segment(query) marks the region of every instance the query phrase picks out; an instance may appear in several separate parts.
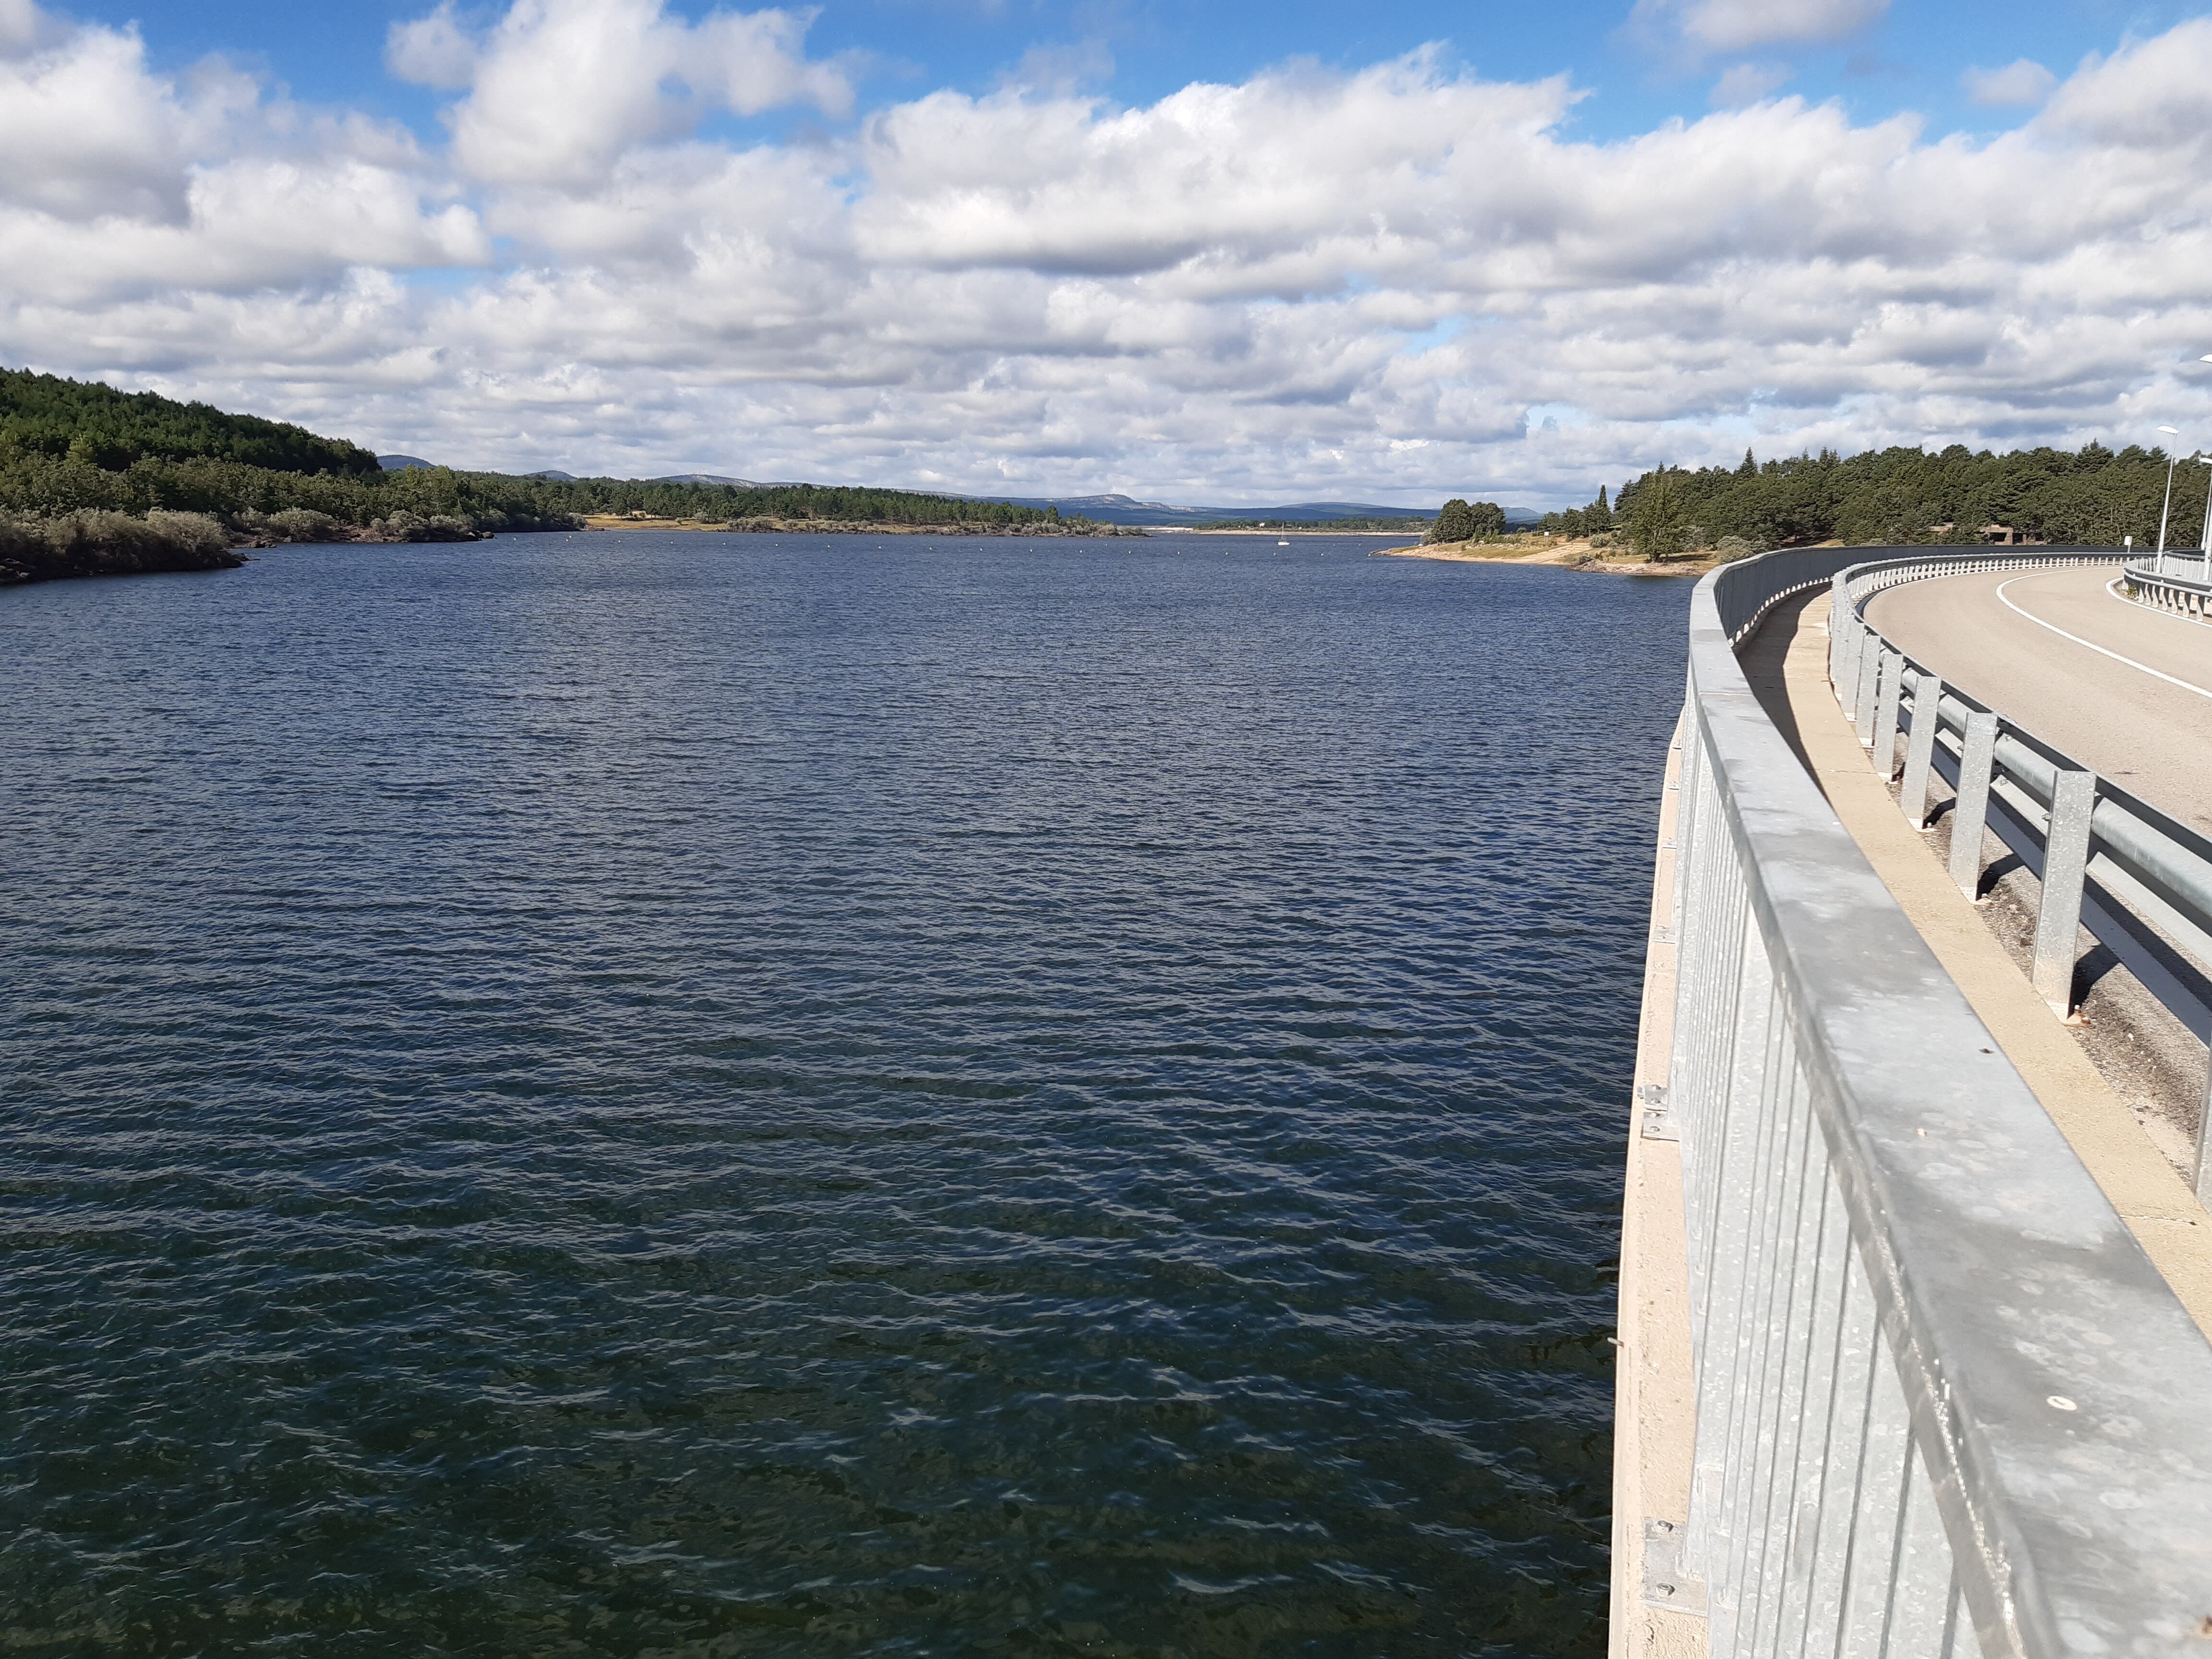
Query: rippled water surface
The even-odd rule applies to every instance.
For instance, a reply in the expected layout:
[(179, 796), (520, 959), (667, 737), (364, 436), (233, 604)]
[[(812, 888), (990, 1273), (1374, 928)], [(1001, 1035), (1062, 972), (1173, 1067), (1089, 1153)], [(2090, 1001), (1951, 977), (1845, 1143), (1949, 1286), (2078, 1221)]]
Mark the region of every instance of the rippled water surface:
[(1602, 1651), (1617, 1178), (1660, 760), (1678, 700), (1686, 585), (1368, 557), (1362, 540), (896, 541), (633, 534), (508, 538), (470, 547), (283, 549), (234, 574), (52, 584), (0, 593), (5, 1028), (0, 1028), (0, 1626), (17, 1654), (1579, 1655)]

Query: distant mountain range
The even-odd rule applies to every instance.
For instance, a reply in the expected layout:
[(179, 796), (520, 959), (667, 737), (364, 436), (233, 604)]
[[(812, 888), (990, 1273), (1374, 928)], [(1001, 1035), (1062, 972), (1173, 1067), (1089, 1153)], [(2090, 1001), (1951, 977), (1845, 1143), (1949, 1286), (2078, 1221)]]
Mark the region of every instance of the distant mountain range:
[[(795, 488), (788, 483), (763, 483), (732, 476), (702, 473), (690, 473), (677, 475), (666, 475), (640, 481), (743, 488)], [(385, 471), (393, 471), (431, 468), (439, 464), (418, 457), (397, 453), (380, 455), (376, 458)], [(552, 482), (578, 482), (582, 476), (556, 469), (544, 469), (514, 476)]]
[[(1345, 501), (1317, 501), (1252, 507), (1188, 507), (1141, 500), (1119, 493), (1070, 497), (1021, 497), (923, 491), (964, 500), (1007, 501), (1017, 506), (1041, 508), (1055, 507), (1063, 514), (1119, 525), (1168, 528), (1229, 520), (1291, 524), (1319, 524), (1350, 519), (1428, 520), (1437, 510)], [(642, 481), (745, 488), (791, 488), (789, 483), (765, 484), (726, 474), (686, 473)], [(413, 456), (392, 454), (377, 457), (386, 471), (426, 467), (434, 464)], [(1541, 515), (1533, 509), (1509, 507), (1504, 510), (1509, 524), (1534, 524)], [(574, 482), (578, 476), (550, 468), (520, 476), (557, 482)]]
[[(1425, 521), (1433, 518), (1436, 509), (1340, 501), (1305, 502), (1285, 505), (1218, 507), (1188, 507), (1141, 501), (1121, 493), (1073, 497), (1037, 498), (997, 496), (961, 498), (1007, 501), (1017, 506), (1058, 508), (1063, 515), (1080, 515), (1097, 521), (1139, 526), (1172, 528), (1227, 520), (1293, 524), (1315, 524), (1349, 519), (1398, 519)], [(1509, 521), (1533, 522), (1540, 515), (1526, 509), (1507, 509)]]

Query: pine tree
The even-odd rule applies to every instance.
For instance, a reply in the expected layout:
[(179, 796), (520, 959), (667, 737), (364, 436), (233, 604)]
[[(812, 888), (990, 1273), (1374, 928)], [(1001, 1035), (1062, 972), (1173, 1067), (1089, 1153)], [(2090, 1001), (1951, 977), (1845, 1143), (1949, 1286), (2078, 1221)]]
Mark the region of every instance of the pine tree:
[(1425, 538), (1431, 544), (1461, 543), (1470, 539), (1478, 532), (1474, 514), (1468, 502), (1460, 498), (1455, 498), (1444, 503)]
[(1684, 493), (1678, 482), (1678, 474), (1671, 469), (1662, 468), (1639, 482), (1630, 512), (1632, 546), (1648, 559), (1664, 560), (1682, 551), (1687, 524)]

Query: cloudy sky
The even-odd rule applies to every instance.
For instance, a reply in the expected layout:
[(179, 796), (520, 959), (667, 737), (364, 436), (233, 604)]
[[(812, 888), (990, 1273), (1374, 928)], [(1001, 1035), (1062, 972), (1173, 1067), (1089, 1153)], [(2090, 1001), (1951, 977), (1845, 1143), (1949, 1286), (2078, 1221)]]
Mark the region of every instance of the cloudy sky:
[(1343, 0), (830, 0), (816, 9), (747, 10), (633, 0), (301, 5), (295, 0), (0, 0), (0, 362), (191, 396), (464, 466), (647, 474), (691, 470), (1026, 494), (1106, 491), (1212, 504), (1332, 497), (1429, 505), (1448, 492), (1564, 506), (1649, 465), (1892, 443), (2151, 442), (2160, 422), (2212, 441), (2212, 18), (2192, 8), (2087, 0), (1474, 0), (1348, 4)]

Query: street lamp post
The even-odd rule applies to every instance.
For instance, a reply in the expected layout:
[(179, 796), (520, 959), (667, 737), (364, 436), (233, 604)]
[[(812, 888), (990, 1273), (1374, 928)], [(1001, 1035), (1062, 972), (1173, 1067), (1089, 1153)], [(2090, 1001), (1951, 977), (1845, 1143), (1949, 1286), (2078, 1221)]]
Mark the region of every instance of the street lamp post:
[[(2208, 485), (2204, 520), (2198, 552), (2200, 565), (2198, 574), (2200, 580), (2212, 572), (2212, 474), (2208, 474)], [(2195, 459), (2212, 468), (2212, 456), (2200, 455)]]
[[(2179, 458), (2176, 453), (2169, 456), (2169, 465), (2157, 545), (2154, 558), (2154, 574), (2163, 575), (2167, 526), (2170, 514), (2173, 474)], [(2162, 426), (2157, 428), (2160, 433), (2178, 436), (2178, 429), (2170, 426)]]
[[(2200, 537), (2199, 556), (2200, 565), (2198, 574), (2200, 580), (2212, 576), (2212, 476), (2209, 476), (2205, 522)], [(2199, 362), (2212, 364), (2212, 352), (2200, 356)], [(2212, 466), (2212, 459), (2200, 455), (2197, 458)]]

